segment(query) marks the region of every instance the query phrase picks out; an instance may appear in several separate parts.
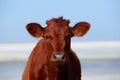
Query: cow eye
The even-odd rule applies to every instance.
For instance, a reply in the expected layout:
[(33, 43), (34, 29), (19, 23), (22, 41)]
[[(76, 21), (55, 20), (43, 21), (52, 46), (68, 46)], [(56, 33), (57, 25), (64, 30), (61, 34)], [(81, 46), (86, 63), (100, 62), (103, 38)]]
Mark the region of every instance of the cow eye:
[(49, 39), (50, 41), (52, 38), (53, 37), (47, 35), (43, 37), (47, 40)]
[(69, 35), (68, 35), (64, 38), (69, 39), (72, 37)]
[(45, 36), (45, 39), (49, 39), (49, 36)]

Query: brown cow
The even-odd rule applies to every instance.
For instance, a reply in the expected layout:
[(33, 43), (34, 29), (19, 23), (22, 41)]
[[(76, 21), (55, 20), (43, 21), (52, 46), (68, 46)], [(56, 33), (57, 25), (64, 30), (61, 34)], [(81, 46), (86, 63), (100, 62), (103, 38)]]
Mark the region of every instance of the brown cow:
[(75, 25), (76, 26), (70, 27), (69, 26), (70, 21), (68, 20), (66, 20), (61, 17), (58, 18), (54, 18), (50, 20), (46, 21), (47, 26), (44, 28), (39, 24), (35, 23), (31, 23), (26, 26), (27, 31), (32, 35), (32, 36), (37, 38), (42, 36), (43, 38), (37, 44), (33, 50), (28, 60), (26, 67), (22, 76), (22, 80), (81, 80), (81, 68), (79, 60), (76, 55), (71, 49), (71, 43), (70, 45), (71, 39), (71, 37), (76, 36), (82, 36), (89, 30), (90, 26), (90, 24), (86, 22), (80, 22)]

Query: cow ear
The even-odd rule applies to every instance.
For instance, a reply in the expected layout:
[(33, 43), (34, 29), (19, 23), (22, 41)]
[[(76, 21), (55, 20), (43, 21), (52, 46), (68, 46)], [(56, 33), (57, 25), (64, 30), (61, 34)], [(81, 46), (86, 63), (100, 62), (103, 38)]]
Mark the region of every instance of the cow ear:
[(88, 22), (80, 22), (78, 23), (74, 26), (73, 27), (71, 30), (74, 36), (76, 36), (80, 37), (87, 33), (88, 29), (89, 31), (90, 25)]
[(26, 25), (26, 28), (29, 33), (34, 37), (39, 38), (37, 37), (43, 36), (44, 29), (40, 24), (36, 23), (30, 23)]

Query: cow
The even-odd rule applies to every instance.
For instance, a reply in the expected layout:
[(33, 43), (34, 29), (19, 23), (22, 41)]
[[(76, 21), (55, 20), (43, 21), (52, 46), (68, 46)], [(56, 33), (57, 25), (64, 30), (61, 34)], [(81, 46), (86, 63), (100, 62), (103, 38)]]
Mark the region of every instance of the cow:
[(29, 57), (24, 71), (22, 76), (22, 80), (81, 80), (81, 67), (80, 62), (76, 54), (72, 51), (71, 46), (71, 38), (75, 36), (80, 37), (86, 34), (90, 27), (90, 24), (87, 22), (79, 22), (75, 25), (72, 27), (69, 26), (70, 20), (63, 19), (63, 17), (59, 17), (57, 18), (53, 18), (49, 20), (46, 21), (47, 26), (46, 27), (42, 27), (40, 24), (36, 23), (30, 23), (26, 25), (26, 28), (29, 33), (34, 37), (37, 38), (42, 37), (42, 39), (37, 43)]

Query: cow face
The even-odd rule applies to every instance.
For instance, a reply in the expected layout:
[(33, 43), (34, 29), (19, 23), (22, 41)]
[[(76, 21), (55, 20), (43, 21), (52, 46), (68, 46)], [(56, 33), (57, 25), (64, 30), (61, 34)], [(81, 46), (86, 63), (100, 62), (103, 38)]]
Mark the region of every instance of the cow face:
[(38, 37), (42, 36), (43, 37), (45, 42), (50, 45), (50, 46), (52, 49), (52, 53), (50, 59), (51, 62), (58, 63), (65, 63), (68, 59), (69, 58), (68, 55), (69, 57), (70, 45), (71, 37), (76, 36), (82, 36), (89, 30), (90, 24), (86, 22), (80, 22), (75, 25), (76, 26), (70, 27), (69, 26), (69, 22), (71, 21), (67, 20), (66, 20), (61, 17), (57, 19), (55, 18), (54, 18), (48, 21), (46, 21), (47, 27), (44, 28), (40, 25), (36, 23), (31, 23), (26, 26), (26, 27), (28, 31), (32, 36), (37, 38)]

